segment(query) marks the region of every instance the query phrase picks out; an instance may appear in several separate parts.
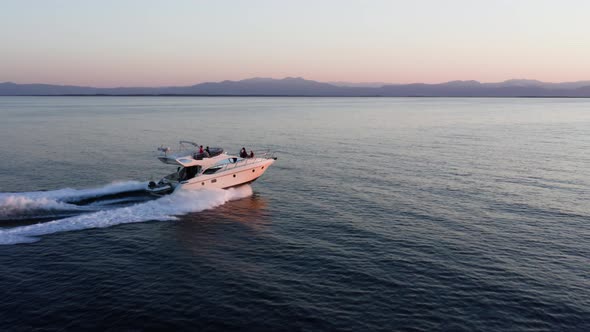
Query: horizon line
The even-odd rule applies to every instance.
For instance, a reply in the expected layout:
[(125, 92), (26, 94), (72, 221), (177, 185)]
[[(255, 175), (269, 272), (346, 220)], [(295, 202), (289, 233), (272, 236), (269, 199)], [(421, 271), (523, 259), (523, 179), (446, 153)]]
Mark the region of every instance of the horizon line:
[(227, 79), (215, 81), (203, 81), (194, 83), (190, 83), (186, 85), (131, 85), (125, 86), (121, 85), (115, 86), (97, 86), (80, 84), (58, 83), (43, 83), (39, 82), (27, 83), (20, 83), (12, 81), (0, 81), (0, 84), (33, 85), (44, 85), (67, 86), (84, 87), (88, 88), (107, 89), (130, 88), (160, 88), (185, 87), (208, 83), (238, 82), (257, 79), (264, 80), (273, 80), (278, 81), (292, 79), (297, 79), (329, 84), (337, 86), (340, 84), (357, 84), (361, 85), (366, 84), (387, 86), (385, 85), (411, 85), (416, 84), (433, 85), (437, 85), (456, 82), (475, 82), (481, 84), (493, 84), (504, 83), (512, 81), (523, 81), (536, 82), (546, 84), (554, 84), (575, 83), (588, 82), (590, 85), (590, 79), (585, 80), (567, 81), (553, 82), (527, 78), (511, 78), (500, 81), (492, 81), (486, 82), (473, 79), (461, 80), (461, 79), (437, 82), (435, 83), (418, 82), (406, 83), (383, 82), (373, 81), (366, 82), (348, 81), (341, 80), (335, 81), (325, 81), (309, 79), (299, 76), (287, 76), (280, 78), (256, 76), (239, 79)]

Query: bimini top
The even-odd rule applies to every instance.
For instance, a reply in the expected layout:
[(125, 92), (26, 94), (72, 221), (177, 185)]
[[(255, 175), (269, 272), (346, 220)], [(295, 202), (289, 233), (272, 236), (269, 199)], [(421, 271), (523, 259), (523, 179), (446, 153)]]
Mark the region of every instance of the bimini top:
[[(184, 167), (197, 166), (207, 167), (208, 166), (215, 163), (220, 160), (228, 157), (222, 148), (210, 148), (208, 152), (200, 153), (195, 149), (182, 149), (176, 153), (168, 154), (171, 150), (168, 148), (161, 147), (157, 149), (165, 155), (157, 157), (162, 162), (168, 164), (179, 165)], [(197, 146), (194, 142), (180, 141), (181, 145), (184, 143), (189, 143), (195, 147)]]

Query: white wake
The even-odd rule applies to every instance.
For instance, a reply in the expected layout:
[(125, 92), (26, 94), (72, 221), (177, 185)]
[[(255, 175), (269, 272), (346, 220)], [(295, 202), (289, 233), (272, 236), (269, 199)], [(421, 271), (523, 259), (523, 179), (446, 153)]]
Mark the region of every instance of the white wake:
[(39, 240), (39, 236), (56, 233), (96, 228), (102, 228), (122, 224), (158, 220), (175, 220), (177, 216), (192, 212), (198, 212), (221, 205), (228, 201), (247, 197), (252, 195), (252, 187), (246, 186), (224, 190), (182, 191), (155, 200), (124, 207), (84, 214), (59, 220), (0, 230), (0, 245), (4, 245), (35, 242)]
[(10, 195), (12, 196), (0, 197), (0, 218), (4, 219), (8, 217), (27, 215), (36, 211), (44, 210), (56, 211), (54, 210), (67, 211), (75, 211), (83, 209), (82, 207), (59, 201), (55, 199), (44, 197), (35, 198), (19, 195)]
[(75, 189), (67, 188), (51, 191), (43, 191), (16, 193), (0, 193), (0, 219), (22, 215), (28, 215), (35, 212), (44, 211), (75, 211), (94, 210), (86, 207), (71, 204), (85, 199), (139, 190), (145, 188), (146, 183), (133, 181), (126, 182), (117, 182), (102, 187), (86, 189)]

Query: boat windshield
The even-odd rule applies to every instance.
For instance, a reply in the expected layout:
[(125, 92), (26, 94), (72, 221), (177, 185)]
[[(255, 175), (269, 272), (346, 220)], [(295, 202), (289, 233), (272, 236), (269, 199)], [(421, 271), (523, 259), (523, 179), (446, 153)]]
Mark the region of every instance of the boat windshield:
[(191, 167), (186, 167), (182, 168), (179, 172), (179, 181), (185, 181), (193, 178), (200, 172), (201, 168), (201, 166), (189, 166)]

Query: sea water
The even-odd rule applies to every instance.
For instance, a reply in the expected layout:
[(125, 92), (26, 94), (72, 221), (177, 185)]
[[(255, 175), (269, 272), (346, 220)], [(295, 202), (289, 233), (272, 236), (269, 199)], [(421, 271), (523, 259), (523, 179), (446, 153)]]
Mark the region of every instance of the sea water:
[[(137, 330), (145, 329), (296, 330), (590, 330), (590, 101), (584, 99), (372, 98), (143, 97), (1, 97), (0, 102), (0, 330), (29, 330), (35, 328)], [(175, 146), (182, 138), (237, 153), (241, 147), (277, 151), (278, 161), (254, 184), (236, 189), (178, 193), (155, 200), (140, 193), (146, 183), (176, 170), (155, 160), (156, 146)]]

